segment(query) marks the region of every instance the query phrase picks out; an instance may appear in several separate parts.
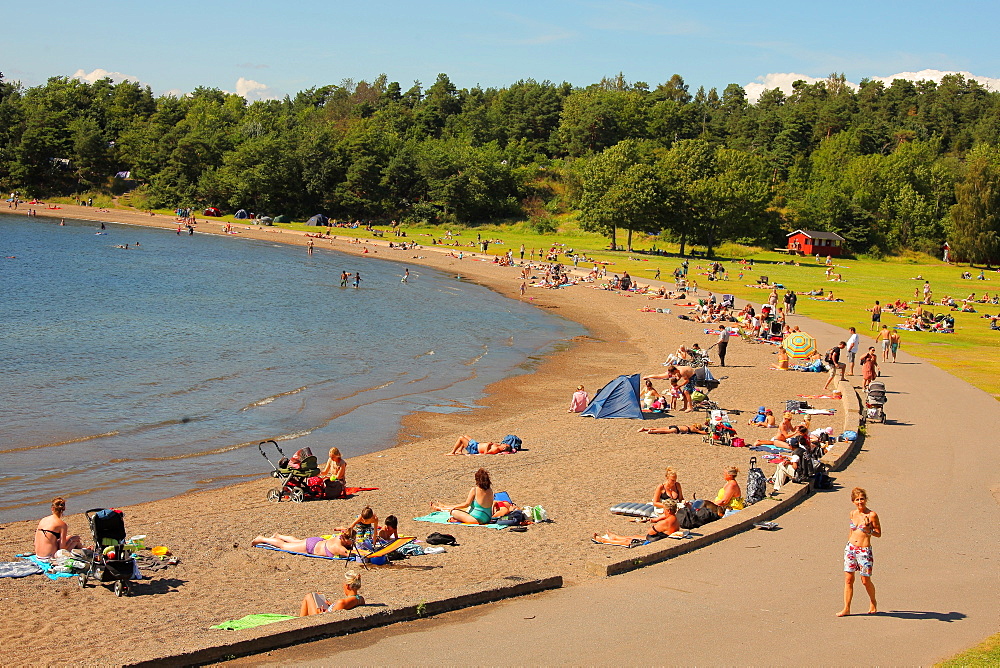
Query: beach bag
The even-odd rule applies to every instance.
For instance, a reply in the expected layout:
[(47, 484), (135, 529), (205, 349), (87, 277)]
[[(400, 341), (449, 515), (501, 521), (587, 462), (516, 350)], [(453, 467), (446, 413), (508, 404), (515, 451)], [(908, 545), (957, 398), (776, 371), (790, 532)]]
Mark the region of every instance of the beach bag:
[(458, 544), (454, 536), (437, 532), (433, 532), (426, 537), (426, 542), (431, 545), (450, 545), (454, 546)]
[(707, 395), (699, 391), (694, 391), (691, 396), (691, 400), (693, 404), (696, 404), (706, 400), (708, 397)]
[(833, 487), (833, 478), (829, 476), (826, 467), (820, 464), (815, 472), (812, 480), (813, 488), (817, 490), (831, 490)]
[(697, 518), (695, 513), (688, 505), (675, 510), (675, 515), (678, 521), (679, 526), (683, 529), (689, 530), (697, 528), (700, 526), (697, 522)]
[(751, 456), (750, 461), (746, 491), (744, 498), (746, 505), (752, 505), (764, 499), (766, 492), (766, 478), (762, 470), (756, 466), (757, 458)]
[(746, 443), (744, 439), (740, 437), (733, 438), (731, 443), (732, 447), (746, 447)]
[(524, 508), (523, 511), (527, 518), (534, 523), (544, 522), (548, 520), (547, 512), (545, 510), (542, 506), (538, 505), (539, 506), (529, 506)]
[(527, 522), (527, 517), (523, 511), (519, 510), (514, 510), (507, 514), (507, 515), (495, 520), (494, 523), (500, 526), (517, 526)]
[(502, 444), (511, 445), (511, 452), (517, 452), (521, 450), (522, 444), (522, 440), (515, 435), (509, 434), (505, 436), (501, 442)]
[(858, 435), (856, 431), (848, 430), (843, 432), (840, 436), (840, 441), (855, 441)]

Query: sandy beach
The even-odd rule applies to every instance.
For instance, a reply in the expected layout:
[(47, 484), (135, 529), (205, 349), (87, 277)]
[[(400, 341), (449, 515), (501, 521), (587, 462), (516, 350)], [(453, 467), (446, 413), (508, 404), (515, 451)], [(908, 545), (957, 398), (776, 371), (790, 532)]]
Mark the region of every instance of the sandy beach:
[[(697, 435), (649, 435), (637, 433), (638, 427), (693, 423), (695, 419), (682, 413), (645, 420), (594, 420), (565, 412), (575, 386), (583, 383), (592, 395), (616, 375), (661, 373), (663, 359), (681, 344), (710, 345), (716, 337), (704, 334), (705, 325), (679, 320), (674, 303), (599, 289), (591, 283), (555, 290), (527, 289), (529, 303), (580, 323), (589, 331), (537, 364), (532, 373), (492, 384), (480, 409), (458, 414), (419, 413), (406, 418), (397, 440), (378, 453), (349, 459), (349, 485), (380, 488), (345, 500), (274, 504), (265, 500), (270, 478), (123, 508), (129, 534), (147, 534), (146, 545), (166, 545), (181, 562), (134, 584), (134, 596), (118, 599), (104, 587), (80, 589), (75, 578), (55, 581), (39, 576), (0, 580), (0, 600), (11, 611), (0, 656), (2, 665), (79, 662), (80, 646), (65, 640), (66, 629), (89, 629), (87, 663), (115, 664), (146, 660), (203, 644), (214, 634), (240, 633), (208, 629), (211, 625), (253, 613), (295, 614), (306, 592), (337, 593), (344, 564), (250, 548), (254, 535), (276, 532), (304, 537), (325, 534), (352, 521), (364, 505), (371, 505), (381, 518), (392, 513), (400, 518), (400, 534), (421, 537), (439, 529), (455, 535), (460, 545), (443, 554), (421, 556), (364, 571), (362, 593), (370, 604), (393, 606), (416, 603), (472, 584), (509, 576), (530, 578), (559, 573), (569, 586), (591, 578), (584, 567), (589, 556), (625, 549), (592, 544), (593, 532), (645, 533), (647, 526), (608, 513), (611, 504), (649, 500), (667, 465), (676, 469), (687, 497), (713, 497), (723, 483), (722, 466), (738, 464), (743, 485), (749, 456), (756, 456), (768, 476), (773, 469), (758, 452), (710, 446)], [(739, 434), (750, 441), (771, 432), (744, 425), (759, 405), (766, 405), (780, 415), (786, 399), (821, 392), (826, 375), (770, 371), (776, 347), (747, 344), (733, 337), (725, 369), (713, 369), (717, 376), (729, 376), (711, 396), (726, 409), (738, 409)], [(456, 503), (465, 498), (479, 466), (489, 469), (496, 490), (506, 490), (518, 505), (543, 505), (554, 522), (531, 526), (526, 533), (412, 522), (435, 500)], [(467, 252), (461, 261), (431, 247), (407, 251), (388, 249), (389, 238), (361, 243), (314, 239), (316, 252), (331, 249), (431, 267), (465, 277), (519, 300), (520, 269), (499, 266)], [(66, 206), (57, 210), (38, 208), (38, 224), (57, 224), (60, 217), (176, 228), (172, 217)], [(517, 433), (526, 449), (515, 455), (445, 457), (459, 435), (466, 433), (483, 442)], [(35, 521), (0, 525), (0, 561), (30, 549)], [(302, 233), (239, 224), (237, 236), (304, 245), (309, 239)], [(811, 400), (819, 408), (838, 408), (838, 415), (814, 417), (812, 427), (841, 427), (840, 401)], [(86, 534), (86, 522), (70, 497), (68, 523), (74, 532)], [(198, 232), (222, 233), (224, 224), (199, 220)], [(674, 308), (674, 315), (639, 311), (645, 306)], [(371, 608), (362, 607), (341, 615), (362, 615)], [(820, 340), (820, 350), (837, 342)]]

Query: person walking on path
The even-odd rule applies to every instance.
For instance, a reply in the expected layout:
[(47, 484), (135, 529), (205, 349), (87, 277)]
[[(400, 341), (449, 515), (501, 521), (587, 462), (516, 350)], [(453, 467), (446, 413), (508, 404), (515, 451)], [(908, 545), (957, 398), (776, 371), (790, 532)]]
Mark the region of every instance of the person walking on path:
[(888, 338), (891, 357), (891, 362), (895, 363), (898, 350), (901, 343), (901, 336), (898, 331), (894, 329), (889, 331)]
[(881, 317), (882, 307), (881, 309), (880, 301), (876, 300), (873, 307), (870, 309), (872, 314), (871, 317), (871, 330), (874, 331), (878, 329)]
[(723, 324), (717, 342), (718, 353), (721, 367), (726, 367), (725, 361), (730, 334), (729, 328)]
[(838, 345), (832, 348), (825, 356), (824, 363), (829, 372), (829, 377), (823, 389), (826, 391), (839, 372), (841, 380), (845, 380), (844, 374), (845, 370), (845, 364), (840, 361), (840, 353), (846, 346), (846, 342), (841, 341)]
[(884, 324), (875, 339), (876, 342), (880, 343), (883, 361), (888, 361), (889, 357), (890, 341), (890, 335), (891, 333), (887, 326)]
[(860, 362), (863, 378), (863, 389), (867, 390), (870, 383), (878, 377), (879, 370), (876, 351), (874, 347), (869, 347), (868, 352), (861, 358)]
[(844, 557), (845, 584), (844, 595), (844, 608), (836, 615), (840, 617), (849, 616), (856, 573), (860, 573), (862, 582), (869, 596), (870, 602), (869, 614), (877, 614), (877, 605), (874, 585), (871, 579), (873, 567), (873, 554), (871, 544), (871, 537), (881, 537), (882, 531), (877, 513), (867, 507), (867, 493), (863, 488), (857, 487), (851, 491), (851, 499), (855, 506), (850, 515), (850, 528), (848, 542), (845, 548)]
[(859, 337), (854, 326), (849, 328), (850, 335), (847, 341), (847, 347), (846, 349), (849, 365), (847, 376), (854, 376), (855, 359), (859, 348)]

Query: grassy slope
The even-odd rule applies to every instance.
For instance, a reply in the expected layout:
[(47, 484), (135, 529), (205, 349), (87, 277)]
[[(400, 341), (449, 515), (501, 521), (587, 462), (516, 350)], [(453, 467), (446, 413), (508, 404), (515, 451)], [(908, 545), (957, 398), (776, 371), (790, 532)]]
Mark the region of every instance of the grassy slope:
[[(923, 281), (912, 280), (917, 274), (930, 281), (936, 301), (949, 294), (957, 299), (976, 293), (1000, 291), (1000, 273), (988, 272), (986, 281), (962, 280), (959, 275), (968, 268), (945, 264), (928, 256), (913, 254), (881, 260), (862, 259), (838, 260), (834, 271), (842, 274), (845, 282), (827, 282), (824, 267), (812, 258), (797, 258), (801, 265), (782, 264), (790, 259), (778, 252), (727, 244), (720, 249), (720, 258), (729, 270), (729, 280), (711, 283), (700, 274), (705, 260), (692, 260), (690, 271), (701, 289), (761, 301), (767, 293), (747, 286), (763, 275), (798, 292), (819, 288), (834, 292), (844, 303), (815, 301), (800, 296), (797, 313), (843, 327), (855, 326), (863, 333), (869, 331), (871, 317), (867, 310), (877, 298), (884, 304), (899, 298), (909, 302)], [(606, 263), (609, 273), (627, 271), (641, 282), (652, 279), (658, 267), (665, 281), (679, 264), (678, 247), (653, 237), (634, 235), (632, 247), (636, 250), (658, 249), (673, 254), (665, 257), (608, 250), (607, 238), (581, 230), (574, 214), (558, 217), (559, 231), (551, 234), (537, 234), (525, 223), (464, 228), (456, 226), (406, 226), (407, 238), (428, 244), (431, 236), (440, 240), (448, 229), (458, 236), (448, 245), (469, 247), (478, 234), (504, 243), (490, 245), (490, 254), (498, 254), (512, 248), (516, 255), (522, 242), (529, 253), (557, 245), (561, 250), (572, 249)], [(989, 330), (989, 321), (981, 318), (982, 313), (1000, 313), (1000, 306), (977, 305), (978, 314), (952, 312), (956, 320), (956, 334), (902, 332), (902, 348), (949, 371), (1000, 399), (1000, 332)], [(364, 229), (334, 228), (333, 233), (339, 237), (372, 238)], [(753, 258), (756, 266), (739, 278), (740, 270), (733, 260)], [(321, 232), (298, 222), (278, 227)], [(886, 312), (882, 322), (891, 326), (902, 320)], [(625, 245), (625, 233), (618, 234), (618, 245)], [(243, 223), (227, 215), (219, 220)], [(158, 209), (157, 213), (172, 215), (172, 211)], [(820, 341), (820, 347), (834, 342)], [(941, 313), (940, 306), (931, 309)]]
[(988, 638), (980, 644), (940, 664), (941, 668), (956, 668), (969, 666), (973, 667), (1000, 666), (1000, 632)]

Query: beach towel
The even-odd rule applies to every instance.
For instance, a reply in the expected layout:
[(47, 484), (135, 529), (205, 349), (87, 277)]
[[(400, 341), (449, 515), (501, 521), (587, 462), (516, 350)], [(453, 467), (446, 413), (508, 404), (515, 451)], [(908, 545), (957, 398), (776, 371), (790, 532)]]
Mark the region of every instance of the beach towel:
[(491, 522), (487, 524), (467, 524), (459, 522), (450, 522), (451, 517), (450, 513), (443, 511), (435, 511), (427, 515), (420, 517), (413, 518), (413, 521), (428, 522), (432, 523), (445, 524), (452, 526), (460, 526), (483, 527), (495, 529), (503, 529), (507, 527)]
[(364, 491), (375, 491), (381, 488), (361, 487), (345, 487), (343, 492), (345, 496), (352, 495)]
[(843, 395), (828, 395), (824, 394), (822, 395), (796, 395), (800, 398), (823, 399), (832, 399), (841, 400)]
[(210, 627), (211, 629), (236, 630), (249, 629), (276, 622), (298, 618), (294, 616), (268, 613), (261, 614), (251, 614), (239, 619), (226, 621)]
[(837, 411), (834, 409), (800, 409), (794, 412), (809, 415), (834, 415)]
[[(606, 534), (591, 538), (592, 542), (598, 544), (612, 545), (629, 548), (651, 544), (649, 540), (633, 539), (630, 545), (626, 545), (609, 538)], [(680, 540), (693, 537), (690, 531), (682, 529), (669, 535), (668, 538)]]
[(4, 562), (0, 563), (0, 578), (19, 578), (43, 573), (43, 569), (35, 564), (25, 561), (17, 562)]
[[(402, 536), (385, 545), (380, 546), (375, 550), (367, 550), (363, 548), (357, 550), (363, 558), (368, 559), (382, 557), (415, 540), (416, 536)], [(320, 559), (357, 561), (357, 555), (353, 554), (348, 558), (337, 556), (314, 555), (309, 553), (286, 550), (265, 544), (258, 544), (255, 547), (297, 555)]]
[(71, 572), (59, 572), (57, 573), (51, 572), (53, 565), (47, 561), (29, 553), (27, 554), (15, 555), (30, 562), (42, 570), (45, 576), (52, 580), (60, 578), (66, 578), (75, 577), (79, 573)]

